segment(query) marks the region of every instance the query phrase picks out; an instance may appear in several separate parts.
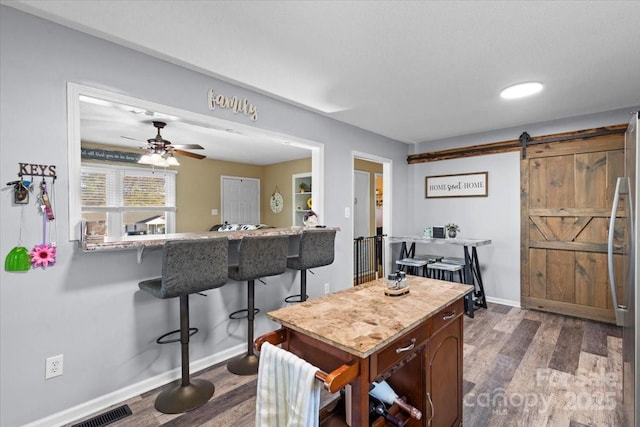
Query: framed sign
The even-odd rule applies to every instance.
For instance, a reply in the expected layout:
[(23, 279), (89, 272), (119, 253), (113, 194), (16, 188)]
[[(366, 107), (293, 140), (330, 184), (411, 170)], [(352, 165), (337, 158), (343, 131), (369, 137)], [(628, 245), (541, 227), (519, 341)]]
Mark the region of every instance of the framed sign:
[(488, 172), (473, 173), (450, 175), (429, 176), (425, 177), (425, 198), (471, 197), (484, 197), (488, 196)]

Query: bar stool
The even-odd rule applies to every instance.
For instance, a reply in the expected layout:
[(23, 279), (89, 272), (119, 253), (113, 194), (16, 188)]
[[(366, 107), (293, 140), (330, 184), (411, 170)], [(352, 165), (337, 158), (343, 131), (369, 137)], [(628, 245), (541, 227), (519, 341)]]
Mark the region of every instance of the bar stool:
[(329, 265), (333, 263), (335, 251), (334, 247), (336, 232), (335, 230), (327, 230), (309, 229), (302, 232), (300, 239), (299, 251), (298, 256), (287, 258), (287, 268), (300, 271), (300, 294), (292, 295), (285, 298), (284, 301), (288, 303), (295, 303), (307, 301), (308, 297), (306, 293), (307, 285), (307, 269)]
[(463, 284), (463, 278), (462, 273), (463, 267), (459, 265), (450, 264), (439, 262), (429, 263), (426, 267), (428, 272), (428, 276), (437, 279), (444, 280), (453, 281), (453, 274), (457, 272), (459, 276), (459, 282)]
[(247, 353), (228, 362), (227, 369), (231, 372), (238, 375), (250, 375), (258, 373), (258, 358), (253, 351), (254, 331), (254, 319), (259, 310), (255, 308), (255, 279), (282, 274), (286, 269), (289, 236), (285, 235), (277, 236), (244, 236), (239, 243), (239, 264), (228, 268), (228, 277), (237, 281), (248, 281), (247, 309), (238, 310), (228, 316), (232, 319), (240, 319), (245, 317), (237, 315), (246, 311), (247, 325)]
[[(217, 288), (225, 284), (227, 277), (228, 241), (227, 237), (213, 238), (215, 239), (170, 241), (164, 242), (162, 258), (162, 277), (139, 282), (139, 289), (161, 299), (180, 297), (180, 329), (164, 334), (155, 341), (161, 344), (181, 341), (181, 382), (160, 393), (155, 400), (155, 407), (158, 411), (169, 414), (186, 412), (202, 406), (211, 398), (215, 389), (211, 382), (199, 379), (190, 380), (189, 367), (189, 338), (199, 330), (189, 327), (189, 294)], [(165, 340), (165, 337), (180, 332), (180, 339)]]
[(425, 266), (429, 263), (428, 260), (423, 260), (412, 258), (404, 258), (400, 260), (396, 260), (396, 265), (400, 265), (399, 269), (402, 271), (406, 268), (408, 274), (415, 275), (420, 275), (420, 269), (423, 268), (422, 275), (426, 277), (426, 271), (424, 270)]
[(441, 260), (442, 263), (448, 264), (459, 265), (463, 267), (461, 271), (462, 278), (463, 282), (467, 283), (466, 282), (466, 275), (465, 268), (464, 268), (466, 264), (464, 258), (454, 257), (443, 257)]
[(442, 261), (445, 257), (441, 255), (423, 254), (418, 254), (413, 257), (413, 259), (420, 260), (425, 260), (429, 263), (438, 262)]

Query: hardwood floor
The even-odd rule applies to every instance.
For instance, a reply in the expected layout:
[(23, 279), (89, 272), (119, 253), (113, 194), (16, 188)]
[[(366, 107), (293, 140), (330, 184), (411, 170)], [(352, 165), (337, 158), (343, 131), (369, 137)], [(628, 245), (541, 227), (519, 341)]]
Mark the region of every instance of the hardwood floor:
[(464, 357), (464, 426), (571, 426), (621, 426), (620, 416), (622, 379), (621, 368), (621, 329), (610, 325), (551, 314), (490, 304), (489, 310), (479, 311), (475, 319), (465, 318)]
[[(475, 427), (489, 426), (510, 427), (584, 427), (622, 426), (620, 415), (622, 378), (621, 371), (621, 329), (614, 326), (552, 314), (489, 304), (489, 309), (476, 311), (475, 319), (464, 317), (464, 426)], [(185, 414), (169, 415), (160, 413), (153, 408), (155, 397), (162, 389), (154, 390), (125, 402), (131, 409), (132, 415), (109, 426), (254, 427), (256, 376), (243, 377), (230, 374), (223, 363), (198, 373), (196, 377), (212, 380), (216, 387), (214, 397), (202, 407)]]

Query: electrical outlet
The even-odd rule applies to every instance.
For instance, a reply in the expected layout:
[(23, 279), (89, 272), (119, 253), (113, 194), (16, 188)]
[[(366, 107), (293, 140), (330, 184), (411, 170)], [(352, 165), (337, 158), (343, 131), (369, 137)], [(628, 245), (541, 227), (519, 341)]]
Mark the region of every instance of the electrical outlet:
[(329, 294), (330, 292), (330, 285), (329, 283), (325, 283), (324, 286), (324, 292), (325, 294)]
[(46, 359), (46, 366), (45, 379), (48, 379), (59, 376), (63, 374), (63, 355), (61, 354), (56, 356), (50, 357)]

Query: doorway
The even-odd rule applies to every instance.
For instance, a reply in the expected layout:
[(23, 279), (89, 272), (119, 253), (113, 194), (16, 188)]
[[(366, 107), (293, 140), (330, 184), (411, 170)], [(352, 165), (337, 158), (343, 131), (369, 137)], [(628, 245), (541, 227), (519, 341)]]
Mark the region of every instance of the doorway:
[(370, 173), (366, 171), (354, 170), (354, 213), (353, 217), (354, 237), (367, 237), (372, 235), (370, 221), (371, 204), (370, 189)]
[(383, 197), (384, 191), (383, 173), (375, 173), (374, 177), (374, 181), (375, 189), (374, 187), (375, 197), (375, 235), (382, 235), (384, 230), (383, 223)]
[(391, 160), (365, 153), (353, 152), (353, 170), (352, 227), (354, 248), (353, 252), (354, 284), (359, 284), (384, 276), (389, 250), (383, 236), (391, 232), (391, 191), (390, 180), (392, 164)]

